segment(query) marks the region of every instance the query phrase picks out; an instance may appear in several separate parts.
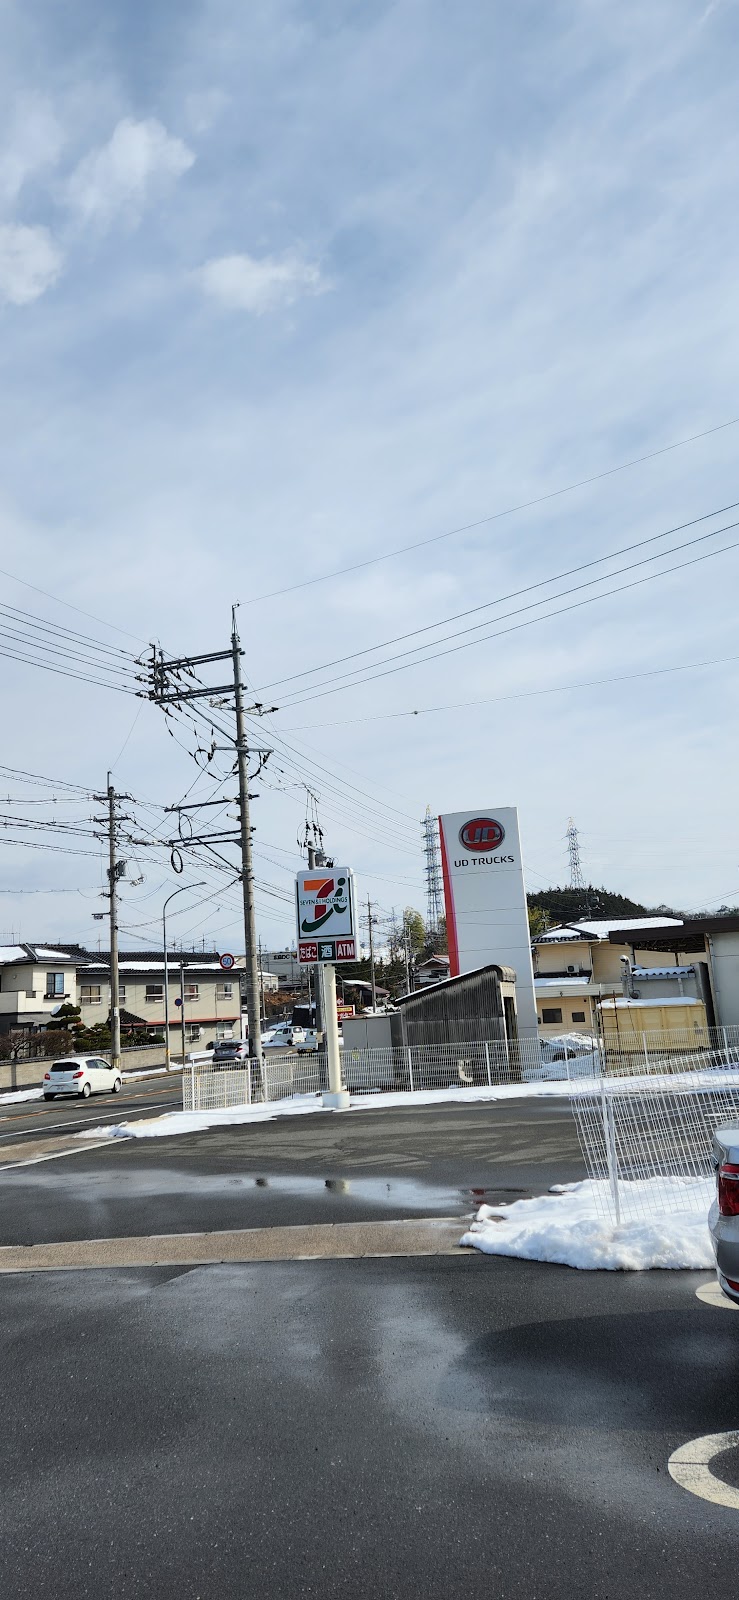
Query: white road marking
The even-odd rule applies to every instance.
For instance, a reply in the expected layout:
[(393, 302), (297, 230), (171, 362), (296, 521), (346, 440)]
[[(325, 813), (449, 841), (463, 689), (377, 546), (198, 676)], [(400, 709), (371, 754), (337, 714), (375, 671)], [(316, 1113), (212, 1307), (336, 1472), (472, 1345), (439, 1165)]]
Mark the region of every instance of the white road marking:
[(111, 1139), (104, 1140), (91, 1140), (86, 1144), (67, 1146), (62, 1150), (58, 1150), (46, 1155), (42, 1154), (0, 1166), (0, 1173), (35, 1164), (65, 1157), (75, 1153), (80, 1153), (87, 1150), (112, 1149), (118, 1141)]
[(715, 1457), (729, 1449), (739, 1447), (739, 1429), (727, 1432), (704, 1436), (691, 1441), (676, 1450), (669, 1459), (668, 1469), (674, 1481), (694, 1495), (720, 1505), (739, 1510), (739, 1490), (723, 1482), (710, 1471), (710, 1463)]
[(719, 1283), (715, 1281), (699, 1286), (695, 1292), (697, 1298), (706, 1304), (715, 1308), (731, 1311), (739, 1311), (739, 1304), (731, 1300), (722, 1292)]
[[(83, 1127), (101, 1122), (110, 1123), (112, 1115), (108, 1112), (96, 1117), (84, 1118), (77, 1121), (68, 1120), (57, 1124), (52, 1124), (42, 1120), (38, 1126), (30, 1129), (22, 1130), (17, 1130), (11, 1133), (0, 1134), (0, 1141), (14, 1140), (24, 1137), (28, 1137), (47, 1131), (63, 1130), (79, 1127)], [(127, 1113), (127, 1117), (146, 1114), (151, 1110), (178, 1104), (178, 1098), (164, 1102), (158, 1102), (151, 1106), (134, 1108)], [(116, 1105), (122, 1109), (126, 1102), (116, 1098)]]

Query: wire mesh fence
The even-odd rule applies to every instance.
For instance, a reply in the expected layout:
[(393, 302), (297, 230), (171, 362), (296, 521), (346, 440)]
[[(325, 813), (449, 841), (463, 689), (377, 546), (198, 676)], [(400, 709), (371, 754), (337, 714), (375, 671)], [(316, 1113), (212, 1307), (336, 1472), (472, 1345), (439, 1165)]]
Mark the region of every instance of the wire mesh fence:
[(588, 1176), (599, 1181), (596, 1198), (616, 1223), (668, 1214), (675, 1206), (677, 1196), (696, 1210), (707, 1211), (713, 1191), (712, 1134), (719, 1125), (739, 1121), (739, 1028), (703, 1029), (671, 1034), (608, 1034), (597, 1041), (590, 1059), (590, 1071), (584, 1073), (582, 1060), (570, 1067), (570, 1096)]
[[(510, 1042), (495, 1040), (453, 1044), (342, 1050), (342, 1082), (354, 1094), (398, 1092), (409, 1093), (512, 1085), (552, 1078), (566, 1083), (573, 1050), (542, 1052), (537, 1039)], [(264, 1052), (261, 1072), (255, 1065), (223, 1066), (210, 1060), (193, 1061), (183, 1076), (183, 1105), (185, 1109), (206, 1110), (253, 1102), (271, 1102), (297, 1095), (321, 1093), (329, 1088), (327, 1055), (323, 1052), (301, 1054), (295, 1051)]]

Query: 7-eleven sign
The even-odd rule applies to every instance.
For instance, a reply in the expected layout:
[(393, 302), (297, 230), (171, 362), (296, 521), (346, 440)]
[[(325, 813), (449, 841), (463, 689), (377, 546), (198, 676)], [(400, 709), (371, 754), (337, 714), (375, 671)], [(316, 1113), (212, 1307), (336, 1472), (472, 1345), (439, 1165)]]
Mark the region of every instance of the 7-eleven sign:
[[(323, 869), (313, 869), (299, 873), (296, 880), (297, 941), (300, 960), (305, 964), (324, 959), (337, 959), (336, 955), (331, 956), (312, 953), (314, 947), (321, 944), (327, 949), (328, 943), (354, 942), (356, 923), (353, 877), (349, 869), (333, 867), (330, 871)], [(301, 946), (305, 947), (306, 953), (302, 953)]]

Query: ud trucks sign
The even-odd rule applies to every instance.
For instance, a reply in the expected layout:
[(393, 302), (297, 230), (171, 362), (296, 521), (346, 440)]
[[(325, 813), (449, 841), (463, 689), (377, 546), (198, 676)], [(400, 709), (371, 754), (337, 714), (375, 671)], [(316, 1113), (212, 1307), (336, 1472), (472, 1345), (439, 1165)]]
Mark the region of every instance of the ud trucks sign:
[(493, 808), (442, 815), (439, 819), (448, 943), (451, 977), (490, 964), (503, 964), (516, 970), (516, 1000), (520, 1035), (536, 1035), (537, 1019), (528, 919), (517, 811), (514, 807)]
[(356, 915), (353, 876), (348, 868), (311, 868), (298, 874), (296, 882), (297, 940), (299, 963), (309, 965), (325, 962), (353, 961), (357, 959), (356, 938)]

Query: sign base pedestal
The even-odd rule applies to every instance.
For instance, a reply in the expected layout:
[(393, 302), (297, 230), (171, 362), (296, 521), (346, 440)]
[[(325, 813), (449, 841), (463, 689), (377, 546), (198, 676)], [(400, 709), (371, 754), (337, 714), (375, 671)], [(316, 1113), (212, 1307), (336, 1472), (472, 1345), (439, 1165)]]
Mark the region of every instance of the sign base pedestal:
[(325, 1109), (349, 1109), (351, 1100), (350, 1094), (345, 1088), (337, 1091), (325, 1092), (322, 1095), (322, 1104)]

